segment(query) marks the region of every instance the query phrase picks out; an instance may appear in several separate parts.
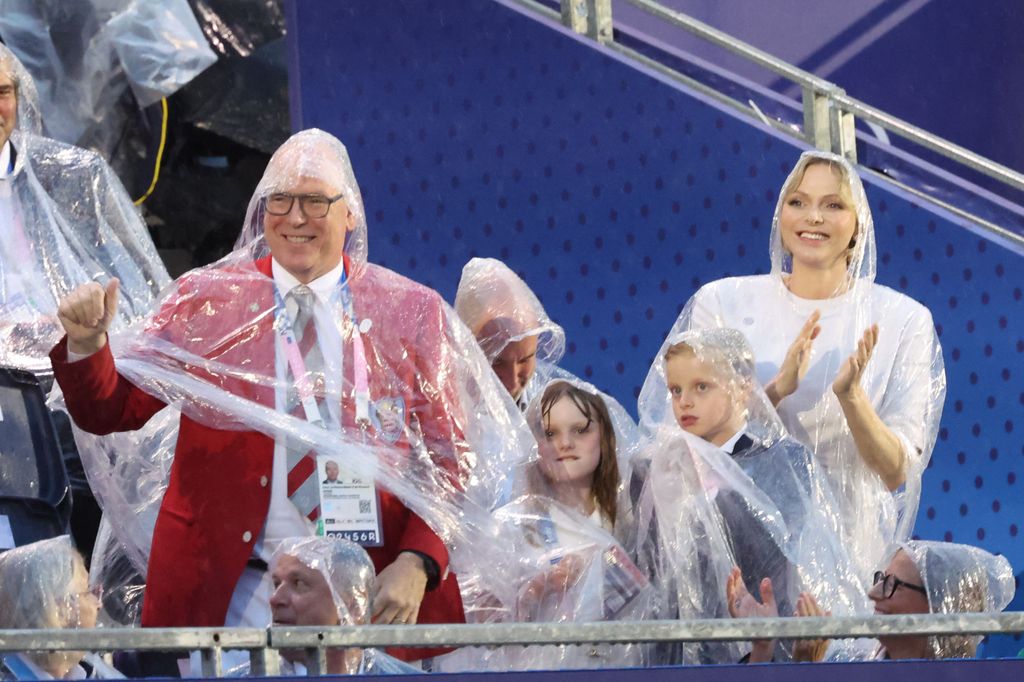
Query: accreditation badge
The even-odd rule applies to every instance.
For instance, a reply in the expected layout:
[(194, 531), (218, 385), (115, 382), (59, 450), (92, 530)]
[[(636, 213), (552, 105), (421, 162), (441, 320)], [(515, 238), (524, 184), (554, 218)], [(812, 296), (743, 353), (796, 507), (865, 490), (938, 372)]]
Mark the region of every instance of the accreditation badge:
[(336, 457), (317, 455), (317, 464), (321, 509), (318, 525), (318, 534), (346, 539), (365, 547), (379, 547), (383, 545), (383, 537), (379, 496), (373, 479), (361, 478), (348, 471)]

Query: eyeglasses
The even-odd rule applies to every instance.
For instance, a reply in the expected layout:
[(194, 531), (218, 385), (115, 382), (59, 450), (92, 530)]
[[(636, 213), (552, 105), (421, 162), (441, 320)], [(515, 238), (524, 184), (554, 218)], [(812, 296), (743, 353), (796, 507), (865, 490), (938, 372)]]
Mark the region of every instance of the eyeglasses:
[(308, 218), (316, 219), (325, 217), (328, 213), (332, 204), (341, 199), (343, 195), (339, 194), (333, 197), (328, 197), (318, 194), (307, 194), (299, 195), (281, 192), (270, 194), (265, 200), (267, 213), (277, 216), (285, 216), (291, 212), (295, 199), (298, 199), (301, 213)]
[(884, 573), (881, 571), (874, 572), (874, 584), (882, 583), (882, 596), (887, 599), (893, 596), (897, 588), (904, 587), (919, 592), (927, 597), (927, 590), (922, 586), (906, 582), (897, 578), (893, 575)]

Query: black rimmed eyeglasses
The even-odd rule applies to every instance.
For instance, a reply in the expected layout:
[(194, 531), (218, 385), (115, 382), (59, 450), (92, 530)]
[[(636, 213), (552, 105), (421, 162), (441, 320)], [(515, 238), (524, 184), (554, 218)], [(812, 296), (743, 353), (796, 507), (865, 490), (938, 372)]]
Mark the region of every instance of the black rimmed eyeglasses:
[(881, 571), (875, 571), (873, 581), (875, 585), (882, 583), (882, 596), (887, 599), (893, 596), (897, 588), (904, 587), (919, 592), (927, 597), (927, 591), (923, 586), (910, 583), (901, 580), (893, 575), (885, 573)]
[(293, 194), (281, 192), (276, 192), (267, 196), (265, 200), (266, 212), (272, 215), (279, 216), (288, 215), (292, 209), (295, 200), (298, 199), (301, 213), (306, 217), (314, 219), (326, 217), (332, 204), (341, 199), (343, 195), (339, 194), (333, 197), (329, 197), (319, 194)]

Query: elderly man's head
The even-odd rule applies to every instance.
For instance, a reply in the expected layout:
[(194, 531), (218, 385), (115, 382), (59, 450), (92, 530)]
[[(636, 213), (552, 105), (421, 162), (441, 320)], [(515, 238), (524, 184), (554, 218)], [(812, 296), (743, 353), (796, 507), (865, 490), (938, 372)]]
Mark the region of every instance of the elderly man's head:
[(491, 360), (492, 367), (501, 382), (514, 399), (518, 399), (535, 372), (538, 343), (538, 335), (519, 336), (525, 329), (525, 324), (508, 317), (498, 317), (489, 320), (476, 331), (476, 337), (485, 353)]
[(375, 573), (373, 564), (364, 550), (352, 542), (336, 538), (310, 537), (284, 540), (272, 557), (270, 569), (275, 590), (270, 601), (274, 623), (282, 625), (354, 625), (368, 623), (371, 612), (371, 597)]
[(12, 58), (5, 52), (0, 52), (0, 148), (6, 143), (17, 124), (18, 90), (18, 81)]
[(311, 129), (293, 135), (274, 154), (257, 189), (256, 197), (263, 207), (262, 233), (274, 259), (302, 283), (308, 283), (332, 270), (340, 263), (347, 248), (357, 260), (365, 260), (365, 226), (359, 193), (346, 150), (337, 138), (320, 130)]

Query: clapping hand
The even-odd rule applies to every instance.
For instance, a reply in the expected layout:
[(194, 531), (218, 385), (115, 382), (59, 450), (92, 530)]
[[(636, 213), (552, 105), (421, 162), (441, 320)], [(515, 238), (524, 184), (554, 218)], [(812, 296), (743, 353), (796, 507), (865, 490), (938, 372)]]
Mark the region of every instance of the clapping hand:
[[(763, 602), (759, 601), (746, 589), (741, 572), (738, 567), (734, 567), (727, 580), (726, 593), (730, 615), (734, 618), (771, 618), (779, 616), (771, 579), (766, 577), (761, 581), (760, 590)], [(750, 663), (769, 662), (773, 659), (773, 653), (775, 644), (774, 640), (755, 640), (749, 659)]]
[(832, 386), (834, 392), (840, 399), (850, 396), (860, 385), (860, 380), (877, 344), (879, 333), (878, 325), (876, 324), (868, 328), (858, 342), (857, 348), (847, 359), (840, 370)]
[[(803, 639), (795, 641), (793, 651), (793, 661), (814, 662), (821, 661), (824, 657), (829, 644), (829, 639), (818, 639), (812, 640)], [(801, 593), (798, 598), (795, 615), (799, 617), (811, 617), (832, 616), (831, 611), (823, 611), (810, 593)]]
[(789, 348), (778, 372), (765, 388), (767, 394), (775, 407), (783, 399), (797, 390), (808, 369), (813, 343), (820, 333), (821, 328), (818, 322), (821, 316), (820, 311), (815, 310), (808, 319)]

